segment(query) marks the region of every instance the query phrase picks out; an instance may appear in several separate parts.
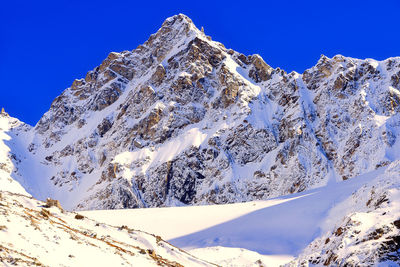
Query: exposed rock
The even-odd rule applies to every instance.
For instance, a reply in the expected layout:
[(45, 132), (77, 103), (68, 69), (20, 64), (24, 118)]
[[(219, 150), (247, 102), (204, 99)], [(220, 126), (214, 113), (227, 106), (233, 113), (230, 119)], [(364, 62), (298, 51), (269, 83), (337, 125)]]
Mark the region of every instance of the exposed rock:
[(252, 55), (250, 58), (251, 63), (253, 64), (253, 68), (250, 69), (249, 73), (249, 77), (251, 77), (254, 81), (258, 83), (259, 82), (266, 81), (271, 78), (272, 68), (264, 62), (264, 61), (260, 56), (256, 54), (257, 55)]
[(162, 81), (164, 78), (166, 74), (165, 68), (161, 65), (158, 65), (155, 72), (152, 77), (153, 83), (154, 81), (155, 85), (159, 85)]
[(58, 209), (63, 210), (61, 205), (59, 201), (58, 200), (50, 199), (52, 198), (47, 198), (46, 201), (46, 207), (49, 208), (54, 206), (55, 207), (60, 208)]
[(75, 219), (80, 220), (84, 219), (84, 216), (79, 214), (76, 214), (75, 217)]
[(102, 137), (103, 137), (105, 133), (107, 133), (111, 128), (113, 124), (112, 120), (108, 118), (104, 118), (102, 122), (102, 123), (97, 126), (98, 132), (101, 138)]

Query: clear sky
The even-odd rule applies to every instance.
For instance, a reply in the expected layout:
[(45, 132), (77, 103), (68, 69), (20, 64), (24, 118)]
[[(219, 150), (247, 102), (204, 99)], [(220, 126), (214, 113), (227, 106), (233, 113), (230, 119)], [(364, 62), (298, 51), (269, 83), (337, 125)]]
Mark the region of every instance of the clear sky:
[(132, 50), (145, 41), (152, 33), (156, 32), (166, 18), (178, 13), (183, 13), (189, 16), (199, 28), (203, 25), (206, 34), (221, 42), (227, 47), (246, 54), (259, 53), (270, 66), (283, 68), (288, 72), (293, 70), (302, 72), (316, 63), (322, 53), (330, 57), (336, 54), (360, 58), (374, 58), (379, 60), (400, 55), (400, 0), (328, 1), (254, 1), (248, 0), (236, 1), (200, 0), (174, 1), (170, 0), (156, 1), (134, 1), (110, 0), (106, 1), (62, 0), (42, 1), (10, 0), (1, 2), (0, 13), (0, 107), (4, 107), (11, 115), (34, 126), (48, 109), (53, 99), (72, 83), (74, 79), (84, 77), (86, 72), (99, 65), (109, 52), (114, 51)]

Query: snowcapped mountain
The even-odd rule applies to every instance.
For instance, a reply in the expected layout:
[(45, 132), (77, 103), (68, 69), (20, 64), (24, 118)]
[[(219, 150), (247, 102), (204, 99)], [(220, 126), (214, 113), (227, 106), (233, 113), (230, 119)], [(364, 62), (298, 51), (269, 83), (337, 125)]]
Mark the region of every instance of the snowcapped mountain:
[[(113, 52), (95, 69), (88, 72), (85, 78), (76, 80), (54, 102), (34, 128), (8, 116), (4, 111), (0, 115), (0, 181), (3, 191), (8, 191), (44, 200), (48, 197), (59, 200), (66, 210), (115, 209), (233, 203), (273, 198), (321, 188), (330, 188), (356, 177), (390, 169), (365, 187), (357, 187), (353, 197), (342, 204), (332, 202), (343, 221), (332, 223), (313, 235), (312, 243), (301, 254), (298, 250), (293, 265), (310, 263), (331, 265), (357, 261), (353, 257), (359, 253), (367, 256), (361, 259), (366, 265), (398, 250), (397, 225), (393, 223), (398, 212), (392, 203), (396, 203), (399, 174), (397, 166), (400, 155), (400, 58), (390, 58), (383, 61), (354, 59), (338, 55), (332, 58), (321, 56), (316, 65), (301, 74), (270, 67), (259, 55), (246, 56), (212, 40), (185, 15), (180, 14), (167, 19), (158, 31), (143, 44), (131, 51)], [(380, 246), (391, 247), (377, 256), (366, 244), (372, 239)], [(358, 199), (366, 200), (369, 204), (347, 208)], [(381, 228), (375, 228), (375, 221), (382, 213), (389, 214), (381, 220)], [(370, 239), (372, 228), (380, 237)], [(371, 224), (357, 223), (368, 217)], [(377, 204), (382, 196), (386, 196), (388, 201)], [(356, 236), (363, 237), (363, 241), (355, 241)]]
[(28, 158), (37, 165), (30, 173), (40, 180), (41, 192), (32, 183), (29, 193), (42, 199), (48, 196), (59, 199), (67, 209), (103, 209), (172, 206), (190, 204), (229, 203), (262, 199), (303, 191), (350, 178), (388, 164), (397, 158), (399, 143), (396, 138), (399, 128), (400, 78), (400, 58), (391, 58), (381, 62), (369, 59), (361, 60), (337, 56), (331, 59), (322, 56), (317, 65), (301, 74), (270, 68), (259, 55), (246, 56), (226, 48), (197, 29), (189, 18), (178, 14), (166, 20), (158, 32), (134, 50), (110, 54), (100, 66), (89, 72), (84, 79), (77, 80), (53, 101), (50, 109), (29, 133)]

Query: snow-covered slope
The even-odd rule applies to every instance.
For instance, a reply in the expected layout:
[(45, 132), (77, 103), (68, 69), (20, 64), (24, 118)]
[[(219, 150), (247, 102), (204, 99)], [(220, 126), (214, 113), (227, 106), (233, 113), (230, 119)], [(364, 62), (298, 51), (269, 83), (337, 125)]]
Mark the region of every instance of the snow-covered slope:
[(56, 207), (46, 207), (46, 203), (18, 194), (0, 191), (0, 266), (7, 266), (147, 266), (215, 266), (165, 242), (160, 237), (134, 230), (125, 226), (114, 227), (94, 221), (74, 213), (66, 212)]
[(396, 161), (387, 166), (381, 174), (374, 173), (374, 179), (368, 179), (354, 190), (352, 194), (343, 201), (338, 202), (332, 207), (321, 225), (321, 234), (304, 249), (295, 261), (291, 262), (289, 266), (296, 266), (310, 264), (336, 266), (400, 266), (400, 162)]
[(3, 110), (0, 114), (0, 186), (1, 184), (0, 191), (6, 191), (28, 195), (25, 188), (20, 184), (27, 185), (23, 183), (23, 178), (21, 174), (24, 170), (20, 170), (19, 165), (22, 161), (26, 162), (25, 159), (20, 159), (19, 148), (22, 149), (22, 154), (27, 155), (25, 149), (20, 147), (21, 141), (20, 133), (22, 135), (30, 130), (29, 126), (10, 116)]
[(123, 224), (137, 229), (150, 230), (167, 239), (173, 244), (188, 249), (193, 253), (227, 266), (278, 266), (285, 263), (291, 266), (306, 266), (310, 264), (336, 266), (372, 266), (380, 264), (382, 266), (398, 266), (400, 253), (400, 161), (396, 162), (350, 180), (289, 196), (262, 201), (222, 205), (124, 210), (92, 211), (83, 212), (86, 216), (115, 225)]

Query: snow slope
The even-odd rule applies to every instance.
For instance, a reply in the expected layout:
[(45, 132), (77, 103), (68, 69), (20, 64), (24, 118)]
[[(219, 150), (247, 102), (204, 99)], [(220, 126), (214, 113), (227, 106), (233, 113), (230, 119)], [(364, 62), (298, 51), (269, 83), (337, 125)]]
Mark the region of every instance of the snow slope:
[(214, 264), (204, 261), (181, 250), (164, 241), (160, 237), (131, 229), (125, 226), (114, 227), (82, 217), (77, 214), (63, 211), (57, 207), (46, 207), (44, 203), (23, 195), (7, 192), (0, 192), (0, 266), (102, 266), (106, 267), (114, 266), (215, 266)]
[[(382, 193), (389, 188), (400, 193), (400, 184), (399, 161), (390, 165), (376, 170), (350, 180), (328, 185), (324, 187), (284, 197), (280, 197), (268, 200), (224, 205), (127, 210), (87, 211), (83, 212), (86, 216), (115, 225), (124, 224), (134, 228), (153, 232), (167, 239), (173, 244), (186, 249), (191, 249), (195, 254), (214, 259), (216, 254), (221, 262), (232, 264), (238, 261), (225, 247), (240, 248), (257, 252), (263, 255), (272, 256), (272, 258), (259, 256), (260, 260), (270, 266), (277, 264), (287, 263), (302, 253), (312, 241), (335, 231), (346, 217), (355, 212), (365, 212), (369, 209), (365, 204), (374, 188)], [(364, 232), (373, 231), (379, 216), (374, 213), (366, 214), (363, 218), (372, 217), (368, 220), (359, 219), (362, 223)], [(388, 219), (384, 222), (388, 225), (394, 221), (399, 215), (398, 204), (393, 204), (385, 208)], [(256, 264), (254, 258), (247, 251), (240, 260), (248, 259), (247, 264)], [(400, 201), (399, 194), (391, 194), (395, 203)], [(354, 194), (358, 192), (358, 198), (366, 201), (354, 201)], [(318, 248), (313, 247), (313, 253), (320, 254)], [(386, 186), (375, 188), (379, 185), (390, 184), (390, 188)], [(339, 255), (339, 259), (347, 259), (343, 255)], [(307, 258), (307, 254), (302, 254), (302, 259)], [(378, 201), (379, 195), (376, 200), (372, 197), (374, 201)], [(352, 251), (357, 253), (357, 248)], [(235, 254), (242, 250), (236, 250)]]
[[(26, 190), (18, 181), (22, 182), (22, 178), (16, 171), (17, 167), (15, 165), (20, 161), (16, 153), (18, 149), (14, 149), (19, 146), (18, 145), (17, 137), (13, 131), (13, 129), (18, 128), (28, 128), (29, 126), (25, 125), (18, 120), (10, 117), (7, 113), (4, 112), (0, 114), (0, 178), (1, 190), (28, 195), (29, 195)], [(11, 147), (13, 149), (11, 152)]]

